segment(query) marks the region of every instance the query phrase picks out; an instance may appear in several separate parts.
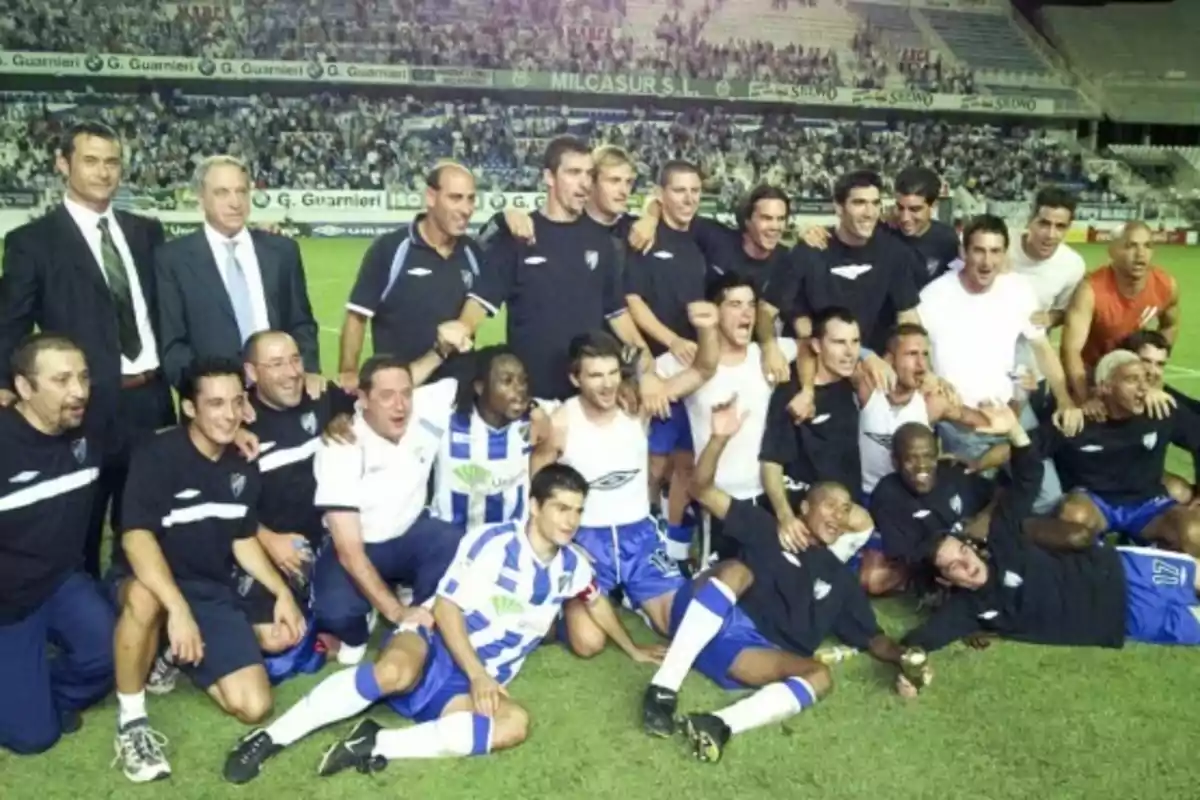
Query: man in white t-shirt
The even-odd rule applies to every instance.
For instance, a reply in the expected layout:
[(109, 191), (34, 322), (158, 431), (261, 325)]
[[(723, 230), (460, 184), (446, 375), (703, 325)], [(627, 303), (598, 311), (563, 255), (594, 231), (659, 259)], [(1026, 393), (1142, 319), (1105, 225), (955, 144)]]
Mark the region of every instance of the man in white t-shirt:
[[(1033, 289), (1037, 303), (1035, 321), (1048, 332), (1064, 324), (1066, 309), (1075, 290), (1086, 274), (1086, 264), (1082, 256), (1063, 240), (1074, 219), (1076, 199), (1069, 191), (1056, 187), (1045, 187), (1036, 194), (1026, 231), (1011, 240), (1008, 250), (1008, 263), (1011, 271), (1026, 277)], [(1034, 354), (1028, 346), (1019, 345), (1017, 364), (1041, 377)]]
[[(1026, 277), (1003, 270), (1009, 239), (1004, 220), (986, 214), (969, 221), (963, 233), (964, 269), (941, 276), (922, 291), (918, 311), (930, 337), (935, 372), (954, 387), (966, 406), (977, 406), (984, 402), (1021, 402), (1014, 395), (1017, 344), (1024, 341), (1029, 346), (1058, 404), (1053, 423), (1072, 436), (1082, 427), (1083, 417), (1067, 392), (1065, 376), (1057, 351), (1051, 346), (1044, 327), (1036, 324), (1037, 297)], [(967, 460), (976, 460), (994, 444), (994, 438), (951, 424), (939, 424), (944, 450)], [(1053, 510), (1062, 494), (1056, 471), (1048, 464), (1035, 508), (1040, 514)], [(1026, 404), (1020, 409), (1027, 429), (1038, 423)]]
[[(752, 341), (756, 310), (756, 292), (750, 280), (734, 272), (729, 272), (708, 283), (706, 299), (718, 307), (717, 329), (720, 347), (720, 357), (715, 375), (683, 400), (693, 434), (695, 454), (703, 451), (711, 430), (711, 412), (715, 406), (727, 403), (735, 394), (745, 418), (737, 434), (729, 441), (717, 470), (715, 486), (735, 499), (759, 501), (763, 494), (759, 456), (773, 386), (763, 375), (759, 344)], [(656, 362), (660, 378), (669, 379), (683, 370), (683, 365), (668, 352), (660, 356)], [(789, 364), (796, 358), (796, 340), (784, 338), (778, 340), (779, 348)], [(720, 530), (713, 530), (713, 541), (717, 542)]]
[[(363, 364), (359, 377), (359, 410), (352, 425), (353, 443), (325, 443), (313, 459), (317, 485), (314, 505), (323, 512), (331, 541), (321, 550), (314, 567), (314, 609), (318, 631), (339, 639), (338, 661), (347, 664), (357, 663), (365, 653), (368, 635), (367, 615), (373, 609), (394, 625), (409, 622), (429, 625), (432, 617), (418, 605), (430, 599), (453, 557), (463, 531), (449, 522), (430, 517), (425, 508), (429, 479), (447, 424), (447, 412), (454, 404), (458, 381), (448, 379), (414, 389), (413, 367), (392, 357), (376, 355)], [(413, 587), (413, 604), (405, 606), (391, 587), (398, 583)]]

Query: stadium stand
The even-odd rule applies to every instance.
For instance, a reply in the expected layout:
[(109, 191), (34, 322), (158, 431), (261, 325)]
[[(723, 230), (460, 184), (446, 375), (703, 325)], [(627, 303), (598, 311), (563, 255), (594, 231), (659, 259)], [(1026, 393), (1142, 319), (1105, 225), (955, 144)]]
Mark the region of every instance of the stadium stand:
[(1200, 105), (1194, 101), (1200, 88), (1200, 56), (1191, 40), (1200, 23), (1200, 6), (1194, 3), (1177, 2), (1168, 4), (1111, 4), (1096, 8), (1048, 7), (1041, 12), (1041, 23), (1054, 43), (1069, 59), (1076, 70), (1102, 85), (1106, 111), (1119, 121), (1187, 125), (1200, 124)]
[(233, 98), (182, 95), (52, 96), (29, 97), (8, 103), (7, 130), (31, 158), (15, 158), (0, 175), (12, 184), (54, 185), (50, 152), (65, 123), (93, 115), (117, 127), (131, 142), (127, 185), (148, 190), (186, 185), (194, 163), (208, 153), (226, 151), (247, 158), (260, 185), (318, 189), (417, 189), (431, 159), (458, 157), (478, 170), (485, 191), (535, 191), (541, 182), (539, 162), (546, 138), (565, 132), (626, 147), (640, 158), (639, 174), (650, 177), (669, 159), (684, 158), (701, 162), (709, 179), (707, 189), (729, 199), (765, 179), (804, 199), (827, 199), (830, 181), (848, 165), (872, 165), (891, 175), (914, 161), (928, 162), (950, 182), (988, 199), (1013, 201), (1045, 180), (1087, 186), (1081, 160), (1054, 138), (1016, 127), (938, 122), (887, 123), (822, 120), (787, 114), (735, 114), (697, 107), (681, 112), (650, 108), (626, 109), (501, 105), (487, 100), (474, 104), (427, 103), (411, 98), (384, 101), (356, 94), (328, 94), (302, 99), (261, 95)]

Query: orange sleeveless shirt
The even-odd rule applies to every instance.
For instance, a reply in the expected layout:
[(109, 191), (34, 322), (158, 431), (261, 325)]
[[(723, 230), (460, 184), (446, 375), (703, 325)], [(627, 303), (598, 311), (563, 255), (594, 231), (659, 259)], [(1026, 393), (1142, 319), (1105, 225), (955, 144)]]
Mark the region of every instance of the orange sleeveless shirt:
[(1123, 296), (1119, 291), (1114, 269), (1110, 266), (1105, 266), (1087, 276), (1094, 295), (1094, 309), (1092, 322), (1082, 354), (1083, 360), (1090, 371), (1103, 356), (1115, 348), (1122, 339), (1139, 329), (1147, 327), (1170, 304), (1172, 297), (1172, 281), (1168, 273), (1160, 267), (1151, 266), (1145, 285), (1137, 295), (1131, 298)]

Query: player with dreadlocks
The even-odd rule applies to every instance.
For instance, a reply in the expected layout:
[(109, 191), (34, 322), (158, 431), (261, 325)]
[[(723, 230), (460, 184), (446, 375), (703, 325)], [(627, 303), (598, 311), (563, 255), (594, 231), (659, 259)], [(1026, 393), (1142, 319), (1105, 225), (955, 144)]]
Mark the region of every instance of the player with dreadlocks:
[(523, 520), (527, 514), (529, 478), (529, 455), (536, 444), (527, 371), (521, 360), (507, 346), (494, 346), (479, 350), (468, 357), (475, 362), (470, 377), (459, 380), (454, 407), (449, 416), (448, 430), (442, 438), (435, 473), (432, 509), (435, 516), (468, 530), (481, 525)]

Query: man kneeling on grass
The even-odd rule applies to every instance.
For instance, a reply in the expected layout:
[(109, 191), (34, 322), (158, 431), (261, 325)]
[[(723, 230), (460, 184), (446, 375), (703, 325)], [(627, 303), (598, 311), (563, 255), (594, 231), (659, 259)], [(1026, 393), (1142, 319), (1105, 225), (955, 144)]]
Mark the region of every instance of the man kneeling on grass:
[(596, 589), (592, 567), (572, 546), (589, 486), (574, 468), (555, 464), (542, 469), (531, 482), (530, 520), (480, 528), (463, 538), (455, 558), (438, 589), (432, 616), (402, 623), (375, 662), (332, 674), (268, 728), (251, 732), (238, 743), (227, 759), (223, 775), (232, 783), (245, 783), (257, 776), (264, 761), (315, 730), (359, 714), (381, 701), (418, 725), (389, 731), (370, 719), (361, 721), (344, 739), (327, 749), (317, 771), (324, 777), (353, 767), (365, 774), (383, 769), (389, 760), (469, 756), (514, 747), (527, 738), (529, 714), (508, 697), (505, 687), (517, 674), (526, 658), (542, 641), (567, 600), (581, 597), (600, 628), (609, 634), (618, 623), (614, 608)]
[(1137, 547), (1095, 547), (1088, 536), (1081, 539), (1069, 525), (1059, 528), (1070, 541), (1051, 543), (1045, 530), (1037, 544), (1022, 535), (1022, 520), (1040, 482), (1041, 464), (1028, 435), (1008, 408), (991, 409), (996, 433), (1004, 429), (1012, 448), (1013, 486), (1000, 500), (988, 527), (985, 554), (975, 545), (950, 534), (933, 541), (928, 552), (942, 582), (953, 588), (945, 602), (924, 624), (906, 636), (903, 643), (931, 651), (957, 640), (985, 632), (1027, 642), (1051, 645), (1122, 647), (1126, 638), (1154, 644), (1200, 645), (1200, 580), (1195, 559), (1189, 555)]

